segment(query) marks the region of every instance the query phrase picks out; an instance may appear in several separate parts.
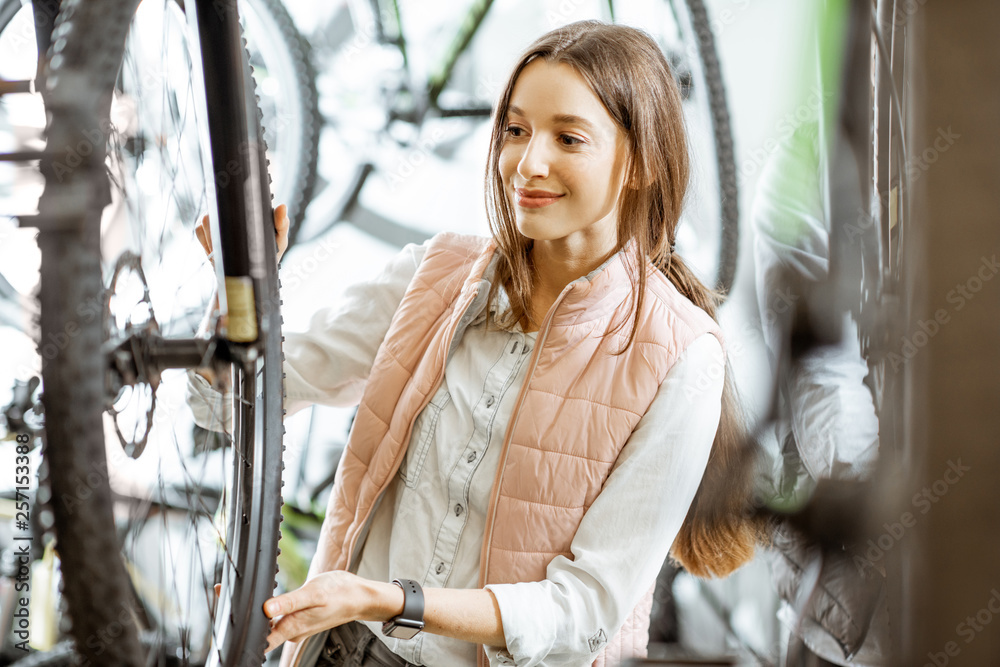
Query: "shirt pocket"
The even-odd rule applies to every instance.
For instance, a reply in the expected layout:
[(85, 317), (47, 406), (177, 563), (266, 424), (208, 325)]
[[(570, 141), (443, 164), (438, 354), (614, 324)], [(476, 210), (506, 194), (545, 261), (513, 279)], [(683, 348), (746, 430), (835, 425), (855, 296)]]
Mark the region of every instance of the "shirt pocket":
[(450, 393), (443, 383), (430, 402), (420, 413), (415, 422), (408, 450), (400, 467), (399, 476), (408, 488), (413, 489), (417, 485), (429, 451), (434, 440), (441, 414), (451, 401)]

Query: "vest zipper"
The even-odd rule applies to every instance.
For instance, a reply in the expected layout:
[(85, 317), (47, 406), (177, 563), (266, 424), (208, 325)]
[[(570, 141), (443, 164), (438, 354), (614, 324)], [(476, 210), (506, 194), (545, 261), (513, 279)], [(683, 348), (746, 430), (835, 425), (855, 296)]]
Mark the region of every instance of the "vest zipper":
[(486, 586), (486, 575), (489, 565), (489, 554), (496, 514), (500, 487), (511, 440), (528, 387), (538, 362), (540, 352), (543, 347), (551, 325), (551, 321), (559, 305), (572, 286), (572, 281), (560, 294), (549, 310), (539, 332), (531, 357), (529, 368), (516, 401), (503, 443), (500, 460), (495, 479), (488, 512), (489, 516), (484, 535), (481, 559), (480, 587)]

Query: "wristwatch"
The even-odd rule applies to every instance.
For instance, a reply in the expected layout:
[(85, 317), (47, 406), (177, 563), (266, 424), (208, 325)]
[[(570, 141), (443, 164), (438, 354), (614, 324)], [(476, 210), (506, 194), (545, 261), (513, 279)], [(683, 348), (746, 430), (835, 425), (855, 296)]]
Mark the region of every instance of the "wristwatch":
[(382, 630), (383, 634), (389, 637), (407, 640), (411, 639), (423, 630), (424, 626), (423, 616), (424, 612), (424, 596), (420, 585), (415, 581), (407, 579), (396, 579), (391, 582), (401, 587), (404, 593), (404, 605), (402, 613), (383, 623)]

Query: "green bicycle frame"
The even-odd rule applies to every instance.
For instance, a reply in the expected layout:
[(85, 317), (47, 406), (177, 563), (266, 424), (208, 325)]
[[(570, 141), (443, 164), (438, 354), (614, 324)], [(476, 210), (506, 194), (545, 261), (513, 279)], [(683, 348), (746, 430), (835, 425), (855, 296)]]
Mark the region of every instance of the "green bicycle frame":
[[(447, 87), (455, 68), (457, 62), (474, 38), (493, 4), (493, 0), (474, 0), (462, 21), (455, 36), (438, 62), (433, 68), (427, 81), (426, 100), (428, 108), (439, 109), (438, 100), (443, 90)], [(371, 0), (375, 13), (380, 37), (389, 43), (395, 44), (402, 54), (405, 69), (409, 69), (406, 41), (403, 30), (399, 0)], [(615, 21), (614, 0), (607, 0), (610, 21)], [(395, 24), (390, 32), (382, 23), (382, 17), (391, 17)], [(383, 12), (385, 2), (391, 3)]]

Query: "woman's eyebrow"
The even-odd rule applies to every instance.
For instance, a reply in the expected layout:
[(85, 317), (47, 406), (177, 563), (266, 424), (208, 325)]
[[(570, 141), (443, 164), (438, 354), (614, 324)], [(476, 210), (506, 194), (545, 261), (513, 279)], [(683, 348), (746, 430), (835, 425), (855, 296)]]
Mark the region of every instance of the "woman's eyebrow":
[(579, 126), (591, 133), (596, 133), (596, 128), (591, 122), (584, 118), (573, 114), (557, 114), (552, 117), (552, 120), (557, 124), (562, 124)]
[[(558, 124), (574, 125), (579, 126), (591, 133), (596, 133), (597, 129), (591, 122), (581, 116), (570, 114), (556, 114), (551, 117), (553, 123)], [(508, 113), (515, 115), (525, 117), (524, 111), (515, 105), (512, 104), (508, 106)]]

